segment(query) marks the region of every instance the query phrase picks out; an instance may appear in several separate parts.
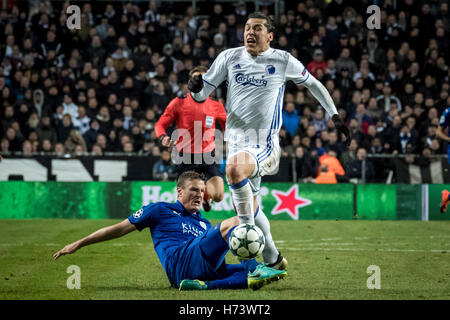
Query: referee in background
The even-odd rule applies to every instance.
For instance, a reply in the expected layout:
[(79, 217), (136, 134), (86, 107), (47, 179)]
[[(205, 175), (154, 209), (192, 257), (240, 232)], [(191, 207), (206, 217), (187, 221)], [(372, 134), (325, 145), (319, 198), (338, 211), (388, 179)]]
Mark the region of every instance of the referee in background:
[[(197, 102), (192, 98), (189, 92), (185, 97), (181, 98), (177, 97), (170, 102), (162, 115), (156, 124), (155, 131), (163, 147), (172, 148), (175, 144), (182, 162), (177, 167), (177, 176), (186, 171), (194, 171), (206, 175), (206, 189), (203, 204), (203, 208), (206, 212), (211, 210), (212, 201), (219, 202), (224, 198), (224, 182), (216, 161), (205, 161), (205, 159), (215, 159), (215, 124), (217, 120), (224, 131), (225, 127), (226, 119), (226, 112), (223, 104), (208, 97), (203, 102)], [(196, 66), (190, 71), (189, 76), (191, 80), (195, 76), (206, 74), (207, 68), (203, 66)], [(178, 135), (177, 141), (173, 141), (167, 134), (166, 130), (172, 123), (176, 124)], [(201, 126), (201, 132), (198, 131)], [(189, 135), (185, 136), (188, 131)]]

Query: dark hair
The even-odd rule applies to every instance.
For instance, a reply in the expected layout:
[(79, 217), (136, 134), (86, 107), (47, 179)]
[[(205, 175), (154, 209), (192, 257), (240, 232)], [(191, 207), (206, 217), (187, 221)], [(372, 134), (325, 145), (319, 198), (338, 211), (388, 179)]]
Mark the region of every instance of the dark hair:
[(190, 79), (194, 73), (199, 72), (206, 73), (208, 69), (207, 67), (200, 65), (198, 66), (197, 66), (191, 69), (191, 72), (190, 70), (189, 74)]
[(202, 174), (194, 171), (184, 171), (178, 178), (177, 183), (177, 187), (183, 188), (186, 181), (193, 180), (197, 180), (197, 179), (201, 180), (205, 182), (206, 181), (206, 177)]
[(264, 24), (267, 29), (269, 33), (271, 32), (275, 33), (276, 30), (275, 25), (272, 19), (267, 15), (261, 12), (254, 12), (249, 15), (247, 19), (248, 20), (253, 18), (254, 19), (265, 19), (266, 21), (266, 23)]

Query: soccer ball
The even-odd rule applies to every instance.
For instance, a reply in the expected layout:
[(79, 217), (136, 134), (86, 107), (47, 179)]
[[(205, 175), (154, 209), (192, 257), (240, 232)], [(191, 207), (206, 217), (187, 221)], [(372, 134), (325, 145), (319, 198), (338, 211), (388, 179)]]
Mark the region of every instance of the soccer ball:
[(253, 259), (262, 253), (265, 245), (265, 238), (263, 233), (260, 228), (254, 225), (246, 224), (241, 224), (234, 228), (230, 235), (229, 240), (229, 246), (232, 253), (242, 259)]

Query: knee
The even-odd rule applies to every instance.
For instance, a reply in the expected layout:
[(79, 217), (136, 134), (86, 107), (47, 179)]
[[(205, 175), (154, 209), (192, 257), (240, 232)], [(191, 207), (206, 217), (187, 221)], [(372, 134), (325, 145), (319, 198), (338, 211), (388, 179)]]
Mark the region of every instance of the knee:
[(234, 227), (239, 225), (240, 224), (238, 216), (235, 216), (233, 217), (229, 219), (228, 218), (229, 222), (229, 223), (227, 227), (227, 235), (229, 231)]
[(212, 195), (211, 196), (214, 202), (221, 202), (223, 200), (224, 196), (224, 189), (222, 188), (223, 189), (216, 190), (214, 194)]
[(224, 183), (222, 178), (220, 177), (214, 177), (209, 180), (208, 180), (206, 188), (208, 192), (209, 195), (214, 202), (219, 202), (223, 200), (224, 196)]
[(226, 167), (226, 175), (229, 182), (233, 184), (241, 181), (246, 178), (248, 177), (245, 173), (245, 168), (243, 165), (233, 164), (228, 164)]
[(235, 217), (230, 218), (231, 222), (231, 226), (230, 228), (234, 227), (235, 226), (239, 225), (239, 220), (238, 216), (233, 216)]
[(235, 216), (233, 217), (223, 221), (221, 224), (220, 230), (223, 238), (224, 238), (225, 241), (227, 241), (228, 232), (234, 227), (238, 225), (239, 225), (239, 220), (237, 216)]

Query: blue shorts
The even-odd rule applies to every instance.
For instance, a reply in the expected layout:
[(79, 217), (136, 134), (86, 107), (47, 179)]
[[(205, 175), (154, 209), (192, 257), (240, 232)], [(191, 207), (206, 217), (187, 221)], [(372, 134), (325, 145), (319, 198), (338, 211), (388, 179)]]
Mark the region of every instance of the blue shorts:
[(185, 279), (214, 280), (221, 278), (224, 270), (225, 257), (229, 249), (228, 244), (222, 237), (220, 230), (220, 224), (216, 225), (203, 234), (190, 242), (184, 250), (183, 250), (181, 262), (178, 266), (176, 272), (176, 277), (175, 281), (177, 286), (179, 286), (180, 282)]

